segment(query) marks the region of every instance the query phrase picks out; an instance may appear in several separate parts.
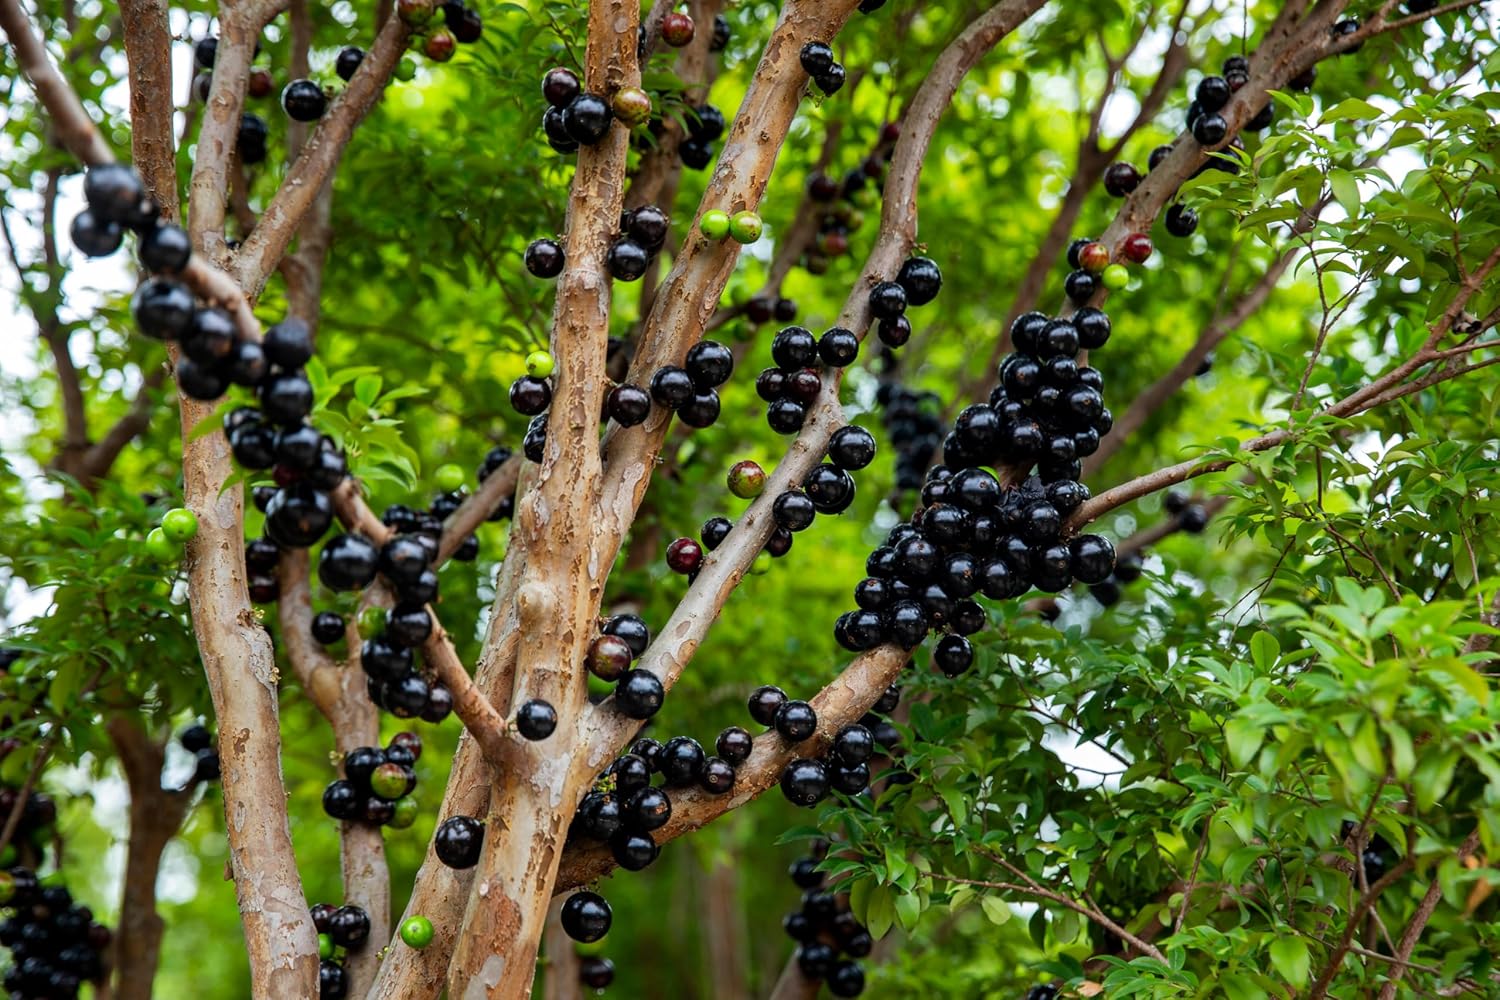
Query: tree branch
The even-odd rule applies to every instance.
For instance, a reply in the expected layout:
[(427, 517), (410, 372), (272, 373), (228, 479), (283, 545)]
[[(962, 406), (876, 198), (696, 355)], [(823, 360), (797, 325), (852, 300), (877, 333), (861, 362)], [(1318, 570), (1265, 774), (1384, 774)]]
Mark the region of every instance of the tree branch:
[[(1442, 888), (1439, 879), (1434, 877), (1401, 937), (1394, 956), (1395, 967), (1380, 992), (1378, 1000), (1395, 1000), (1400, 981), (1409, 965), (1410, 958), (1428, 922), (1431, 918), (1441, 898)], [(1475, 853), (1479, 845), (1479, 830), (1470, 833), (1458, 850), (1457, 858), (1461, 862)]]
[(251, 299), (256, 299), (332, 174), (355, 130), (382, 96), (385, 87), (405, 51), (410, 30), (400, 18), (388, 18), (380, 29), (377, 39), (342, 93), (329, 106), (256, 226), (235, 255), (234, 275)]
[(164, 754), (162, 745), (153, 741), (136, 720), (118, 714), (108, 720), (105, 727), (116, 750), (129, 790), (129, 833), (118, 925), (113, 939), (109, 965), (115, 977), (117, 1000), (150, 1000), (165, 925), (156, 908), (156, 889), (162, 852), (181, 827), (193, 800), (192, 786), (175, 792), (160, 787)]
[(149, 193), (158, 205), (164, 219), (175, 222), (179, 213), (179, 197), (173, 129), (171, 38), (166, 0), (121, 0), (120, 7), (123, 25), (123, 39), (129, 69), (132, 160)]
[(22, 72), (29, 81), (38, 99), (47, 110), (57, 138), (66, 150), (88, 165), (113, 162), (114, 155), (72, 89), (48, 57), (43, 42), (33, 34), (29, 19), (17, 0), (0, 0), (0, 28), (10, 40)]
[[(790, 745), (773, 729), (755, 737), (750, 757), (736, 769), (736, 781), (731, 793), (714, 796), (695, 788), (672, 792), (672, 818), (651, 836), (659, 845), (701, 828), (728, 811), (741, 807), (776, 784), (788, 764), (795, 758), (815, 756), (825, 750), (839, 730), (863, 716), (909, 663), (909, 652), (887, 644), (861, 654), (811, 701), (819, 722), (816, 734), (804, 743)], [(581, 843), (568, 846), (554, 891), (561, 892), (593, 881), (611, 872), (616, 865), (607, 845)], [(589, 759), (608, 760), (604, 755), (595, 753)]]
[[(1044, 4), (1044, 0), (1002, 0), (974, 21), (940, 54), (910, 103), (887, 181), (880, 235), (840, 314), (837, 325), (865, 335), (871, 323), (868, 302), (869, 288), (887, 276), (894, 275), (915, 241), (917, 228), (916, 193), (922, 165), (940, 118), (967, 72), (995, 45)], [(844, 424), (839, 398), (840, 374), (825, 377), (818, 400), (810, 407), (803, 428), (769, 478), (762, 493), (743, 514), (722, 545), (707, 556), (692, 586), (637, 666), (655, 673), (670, 690), (775, 526), (771, 511), (777, 495), (798, 486), (823, 456), (832, 433)], [(609, 709), (608, 699), (598, 710), (594, 746), (601, 752), (616, 752), (639, 730), (639, 723)]]

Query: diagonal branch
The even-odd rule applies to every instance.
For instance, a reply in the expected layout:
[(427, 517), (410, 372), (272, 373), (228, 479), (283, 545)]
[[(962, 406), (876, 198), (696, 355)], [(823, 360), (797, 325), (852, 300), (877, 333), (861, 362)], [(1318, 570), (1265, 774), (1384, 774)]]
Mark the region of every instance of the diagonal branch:
[(123, 40), (129, 67), (132, 160), (148, 191), (158, 204), (163, 218), (171, 222), (179, 217), (179, 199), (173, 128), (171, 40), (166, 0), (121, 0), (120, 7), (123, 26)]
[[(716, 796), (695, 788), (672, 793), (672, 816), (666, 825), (651, 834), (658, 845), (699, 829), (725, 813), (741, 807), (774, 786), (789, 763), (795, 758), (816, 756), (826, 749), (840, 729), (864, 716), (909, 662), (909, 652), (888, 644), (861, 654), (811, 701), (819, 722), (816, 734), (807, 741), (793, 746), (772, 729), (755, 738), (749, 758), (736, 769), (735, 785), (730, 793)], [(609, 848), (595, 843), (571, 845), (565, 853), (554, 891), (560, 892), (595, 880), (611, 872), (616, 865)]]
[[(894, 274), (915, 242), (917, 229), (916, 193), (922, 165), (939, 121), (966, 73), (992, 48), (1043, 5), (1044, 0), (1002, 0), (976, 19), (941, 53), (911, 101), (891, 165), (879, 237), (840, 314), (837, 325), (862, 335), (870, 328), (869, 289), (884, 277)], [(760, 497), (748, 507), (723, 544), (706, 558), (698, 576), (638, 665), (657, 675), (668, 689), (675, 682), (775, 527), (771, 509), (777, 496), (799, 485), (824, 454), (832, 433), (844, 424), (839, 398), (839, 375), (826, 377), (819, 398), (809, 410), (805, 425), (769, 478)], [(608, 702), (599, 710), (594, 745), (600, 752), (615, 752), (638, 730), (640, 724), (608, 709)]]
[(345, 89), (327, 109), (256, 226), (237, 252), (232, 271), (251, 299), (257, 298), (335, 169), (354, 132), (381, 97), (405, 50), (411, 29), (399, 18), (387, 18), (374, 43)]
[(29, 19), (22, 9), (18, 0), (0, 0), (0, 27), (9, 39), (17, 57), (20, 68), (50, 116), (56, 136), (65, 149), (88, 165), (113, 162), (115, 156), (70, 86), (58, 71), (47, 54), (43, 42), (33, 34)]

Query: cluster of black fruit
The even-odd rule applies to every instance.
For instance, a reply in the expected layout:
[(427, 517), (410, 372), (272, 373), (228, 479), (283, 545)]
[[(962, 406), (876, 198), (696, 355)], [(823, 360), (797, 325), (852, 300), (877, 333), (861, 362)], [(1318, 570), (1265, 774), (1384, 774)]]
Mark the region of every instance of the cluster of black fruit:
[[(19, 789), (4, 786), (0, 791), (0, 829), (10, 823), (18, 809), (21, 815), (17, 818), (12, 840), (25, 843), (44, 843), (50, 836), (57, 818), (57, 809), (54, 800), (44, 792), (33, 791), (23, 797)], [(7, 860), (14, 860), (16, 854), (7, 846)], [(12, 748), (8, 746), (3, 750), (7, 756)]]
[(789, 877), (803, 892), (800, 908), (786, 914), (782, 922), (783, 929), (798, 945), (795, 956), (801, 973), (810, 980), (824, 980), (830, 994), (836, 997), (854, 997), (863, 993), (866, 976), (858, 959), (868, 956), (873, 948), (873, 938), (850, 910), (848, 894), (830, 891), (824, 887), (825, 875), (816, 868), (829, 849), (826, 841), (815, 844), (813, 854), (796, 860), (789, 868)]
[(112, 936), (108, 928), (94, 921), (90, 908), (75, 902), (67, 889), (59, 885), (42, 886), (33, 871), (22, 866), (0, 871), (0, 906), (10, 911), (0, 925), (0, 945), (11, 950), (11, 966), (0, 981), (9, 997), (19, 1000), (67, 1000), (77, 996), (83, 982), (100, 980), (104, 974), (104, 955)]
[[(825, 754), (820, 757), (799, 757), (789, 763), (780, 777), (780, 786), (785, 797), (797, 806), (810, 807), (823, 799), (831, 789), (847, 795), (857, 795), (869, 788), (870, 778), (869, 762), (875, 752), (875, 740), (870, 730), (860, 722), (843, 727), (832, 739)], [(791, 747), (802, 745), (815, 736), (818, 725), (817, 712), (808, 702), (788, 698), (783, 690), (770, 684), (754, 689), (748, 700), (748, 709), (753, 721), (773, 729)]]
[(896, 451), (895, 464), (895, 488), (898, 494), (921, 489), (932, 457), (943, 442), (943, 425), (939, 415), (940, 398), (935, 392), (914, 389), (895, 381), (883, 381), (877, 389), (876, 401), (883, 408), (882, 419), (883, 425)]
[[(1199, 82), (1186, 112), (1186, 126), (1196, 142), (1204, 146), (1219, 146), (1228, 134), (1228, 123), (1222, 112), (1235, 93), (1249, 82), (1249, 59), (1244, 56), (1231, 56), (1223, 62), (1221, 75), (1206, 76)], [(1134, 165), (1122, 162), (1111, 165), (1103, 176), (1106, 190), (1115, 197), (1127, 196), (1141, 181), (1142, 175)], [(1195, 210), (1175, 202), (1167, 210), (1164, 221), (1167, 231), (1174, 236), (1187, 237), (1195, 231), (1199, 220)], [(1275, 104), (1269, 100), (1244, 126), (1245, 131), (1260, 132), (1274, 124)], [(1238, 162), (1233, 156), (1209, 157), (1195, 173), (1211, 170), (1238, 173)], [(1311, 89), (1318, 73), (1314, 65), (1288, 82), (1291, 88), (1305, 92)], [(1148, 158), (1148, 170), (1154, 170), (1175, 148), (1169, 144), (1155, 148)], [(1334, 26), (1335, 37), (1358, 28), (1358, 23), (1350, 18)], [(1245, 148), (1241, 136), (1236, 135), (1225, 149), (1241, 154)]]
[(606, 397), (605, 416), (626, 427), (636, 426), (647, 418), (652, 403), (675, 413), (678, 419), (690, 427), (701, 428), (713, 425), (720, 413), (720, 400), (717, 389), (729, 379), (734, 367), (733, 353), (728, 347), (715, 341), (702, 340), (688, 350), (682, 366), (665, 365), (653, 372), (647, 391), (628, 383), (613, 387)]
[(329, 784), (324, 792), (322, 801), (325, 812), (334, 819), (402, 829), (410, 827), (417, 817), (417, 801), (411, 796), (417, 781), (414, 766), (422, 751), (422, 742), (418, 736), (409, 732), (396, 733), (384, 750), (377, 747), (359, 747), (346, 753), (342, 761), (344, 777)]
[(775, 297), (757, 295), (751, 298), (745, 303), (743, 311), (746, 318), (752, 324), (759, 325), (773, 320), (783, 323), (790, 323), (797, 317), (797, 305), (794, 300), (779, 296)]
[[(213, 35), (207, 35), (194, 43), (193, 58), (193, 67), (195, 74), (192, 84), (193, 95), (199, 102), (206, 103), (209, 97), (212, 84), (212, 71), (217, 57), (218, 37)], [(247, 80), (247, 93), (249, 97), (260, 98), (268, 96), (273, 88), (273, 80), (269, 70), (253, 66)], [(257, 59), (261, 53), (260, 42), (257, 38), (252, 57)]]
[[(1091, 453), (1110, 425), (1098, 372), (1076, 362), (1079, 347), (1098, 348), (1109, 338), (1109, 320), (1100, 310), (1085, 309), (1064, 320), (1033, 313), (1019, 317), (1011, 332), (1017, 351), (1001, 365), (1001, 383), (988, 402), (962, 410), (944, 444), (944, 464), (929, 470), (920, 508), (908, 522), (896, 526), (867, 560), (868, 577), (855, 587), (857, 609), (839, 617), (833, 634), (846, 649), (861, 651), (889, 642), (911, 650), (935, 628), (946, 632), (932, 651), (933, 664), (950, 677), (970, 667), (974, 650), (967, 636), (982, 629), (986, 620), (975, 594), (998, 600), (1017, 597), (1033, 587), (1056, 593), (1076, 580), (1099, 583), (1113, 571), (1114, 549), (1102, 536), (1080, 535), (1068, 542), (1060, 538), (1064, 519), (1089, 497), (1079, 481), (1079, 456)], [(987, 467), (1006, 469), (1009, 477), (1025, 476), (1035, 464), (1039, 474), (1027, 476), (1019, 486), (1004, 486)]]
[[(668, 215), (658, 207), (647, 205), (622, 213), (619, 230), (608, 254), (608, 265), (613, 278), (627, 282), (640, 279), (661, 250), (669, 233), (670, 223)], [(563, 247), (555, 240), (543, 238), (529, 243), (524, 255), (524, 262), (529, 273), (538, 278), (551, 279), (560, 275), (566, 262)], [(544, 403), (532, 413), (517, 406), (518, 411), (532, 416), (546, 407)], [(516, 389), (512, 387), (512, 401), (514, 405)]]
[(447, 689), (429, 682), (415, 667), (414, 650), (429, 638), (434, 624), (427, 606), (437, 598), (438, 580), (434, 567), (441, 533), (441, 521), (431, 515), (422, 515), (402, 505), (392, 505), (382, 515), (382, 521), (396, 533), (380, 547), (359, 533), (347, 533), (330, 540), (321, 553), (318, 572), (321, 581), (337, 590), (358, 590), (368, 586), (379, 572), (388, 581), (396, 596), (380, 634), (365, 638), (360, 648), (360, 663), (367, 676), (367, 690), (373, 703), (399, 718), (444, 717), (451, 710), (452, 698)]
[(593, 146), (604, 138), (614, 117), (610, 102), (601, 95), (584, 91), (577, 75), (566, 67), (555, 67), (546, 73), (542, 82), (542, 93), (549, 106), (543, 117), (543, 130), (549, 144), (559, 154), (575, 153), (581, 145)]
[(319, 1000), (343, 1000), (348, 994), (348, 977), (342, 953), (361, 950), (366, 944), (371, 928), (370, 916), (363, 908), (352, 904), (336, 907), (326, 903), (318, 903), (311, 906), (309, 912), (319, 936), (320, 965), (319, 972)]
[(178, 740), (183, 749), (194, 756), (194, 773), (190, 782), (195, 783), (219, 780), (221, 770), (220, 757), (211, 732), (202, 724), (193, 724), (184, 729), (178, 736)]
[(872, 203), (871, 193), (866, 189), (869, 184), (882, 182), (886, 166), (894, 152), (894, 145), (900, 133), (899, 125), (891, 121), (881, 128), (876, 146), (859, 164), (846, 172), (841, 181), (820, 172), (812, 175), (807, 184), (808, 199), (817, 206), (818, 228), (811, 244), (804, 252), (801, 263), (810, 274), (821, 275), (827, 271), (830, 259), (842, 256), (848, 252), (850, 235), (864, 224), (865, 214), (861, 206)]
[[(719, 108), (711, 104), (704, 103), (688, 109), (684, 121), (686, 134), (678, 145), (678, 156), (684, 166), (694, 170), (704, 170), (713, 160), (715, 153), (713, 143), (723, 136), (727, 121)], [(655, 119), (652, 124), (654, 132), (660, 126)]]
[(832, 95), (842, 88), (846, 80), (846, 71), (844, 66), (836, 61), (832, 48), (825, 42), (813, 41), (805, 44), (800, 52), (800, 62), (802, 67), (821, 91), (827, 95)]

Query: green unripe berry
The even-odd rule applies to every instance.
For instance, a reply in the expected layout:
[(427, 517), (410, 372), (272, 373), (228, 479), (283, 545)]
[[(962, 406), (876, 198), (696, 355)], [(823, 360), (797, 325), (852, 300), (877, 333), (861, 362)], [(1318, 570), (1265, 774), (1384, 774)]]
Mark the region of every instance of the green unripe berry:
[(700, 230), (704, 236), (712, 240), (721, 240), (730, 233), (731, 221), (727, 213), (721, 210), (714, 209), (704, 212), (699, 222)]
[(196, 535), (199, 524), (197, 516), (194, 512), (185, 508), (176, 508), (166, 512), (161, 519), (161, 528), (170, 540), (180, 544), (185, 543)]
[(325, 960), (333, 959), (334, 954), (334, 945), (330, 935), (321, 932), (318, 936), (318, 949), (320, 959)]
[(357, 629), (361, 639), (371, 639), (377, 637), (385, 630), (386, 614), (383, 609), (372, 606), (361, 610), (357, 623)]
[(409, 828), (415, 824), (420, 808), (415, 797), (408, 795), (395, 801), (393, 815), (386, 825), (391, 828), (400, 830)]
[(465, 482), (466, 477), (462, 468), (458, 465), (449, 463), (438, 467), (435, 471), (434, 476), (435, 484), (440, 491), (447, 493), (461, 489)]
[(763, 230), (763, 224), (761, 219), (755, 212), (743, 211), (735, 214), (730, 221), (729, 234), (735, 241), (746, 245), (754, 243), (760, 238)]
[(379, 765), (371, 774), (369, 780), (371, 792), (376, 796), (384, 800), (393, 802), (404, 796), (408, 786), (407, 773), (401, 765), (389, 762)]
[(1102, 281), (1106, 288), (1116, 291), (1123, 289), (1129, 284), (1130, 276), (1128, 268), (1120, 264), (1112, 264), (1105, 268), (1102, 274)]
[(0, 872), (0, 906), (7, 905), (13, 899), (15, 891), (15, 878), (9, 871)]
[(530, 353), (525, 360), (525, 365), (528, 375), (537, 378), (546, 378), (555, 372), (555, 359), (548, 351), (539, 350)]
[(415, 61), (408, 57), (403, 57), (398, 64), (394, 74), (399, 81), (405, 82), (409, 82), (415, 78), (417, 67)]
[(760, 495), (764, 489), (767, 474), (757, 462), (747, 460), (736, 463), (729, 471), (727, 477), (727, 485), (731, 493), (740, 499), (752, 499)]
[(180, 557), (179, 545), (168, 537), (163, 528), (157, 527), (150, 530), (145, 538), (145, 549), (148, 556), (159, 563), (168, 563), (176, 560)]
[(13, 844), (7, 844), (0, 852), (0, 868), (7, 868), (12, 867), (18, 862), (18, 852)]
[(430, 920), (424, 916), (415, 915), (403, 921), (400, 930), (400, 935), (403, 941), (409, 946), (416, 949), (421, 949), (426, 947), (432, 942), (434, 934), (433, 926)]

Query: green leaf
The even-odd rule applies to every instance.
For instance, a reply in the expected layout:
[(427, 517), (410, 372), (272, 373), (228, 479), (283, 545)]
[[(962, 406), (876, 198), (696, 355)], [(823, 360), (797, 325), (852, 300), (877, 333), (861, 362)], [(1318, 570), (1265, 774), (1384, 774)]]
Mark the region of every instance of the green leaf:
[(71, 658), (58, 667), (50, 682), (48, 692), (48, 700), (55, 712), (60, 716), (65, 715), (74, 708), (73, 701), (81, 688), (84, 670), (83, 661), (79, 658)]
[(981, 908), (990, 921), (998, 926), (1007, 923), (1015, 913), (1006, 901), (997, 896), (985, 895), (980, 900)]
[(1311, 960), (1307, 944), (1298, 936), (1283, 936), (1275, 939), (1270, 945), (1269, 954), (1273, 966), (1283, 979), (1290, 984), (1299, 987), (1308, 982)]
[(1259, 749), (1264, 738), (1265, 727), (1240, 715), (1231, 719), (1225, 724), (1224, 731), (1231, 760), (1238, 767), (1244, 767), (1249, 764)]
[(1361, 211), (1361, 203), (1358, 185), (1353, 174), (1346, 170), (1335, 168), (1329, 172), (1328, 180), (1337, 201), (1351, 217), (1357, 217)]

